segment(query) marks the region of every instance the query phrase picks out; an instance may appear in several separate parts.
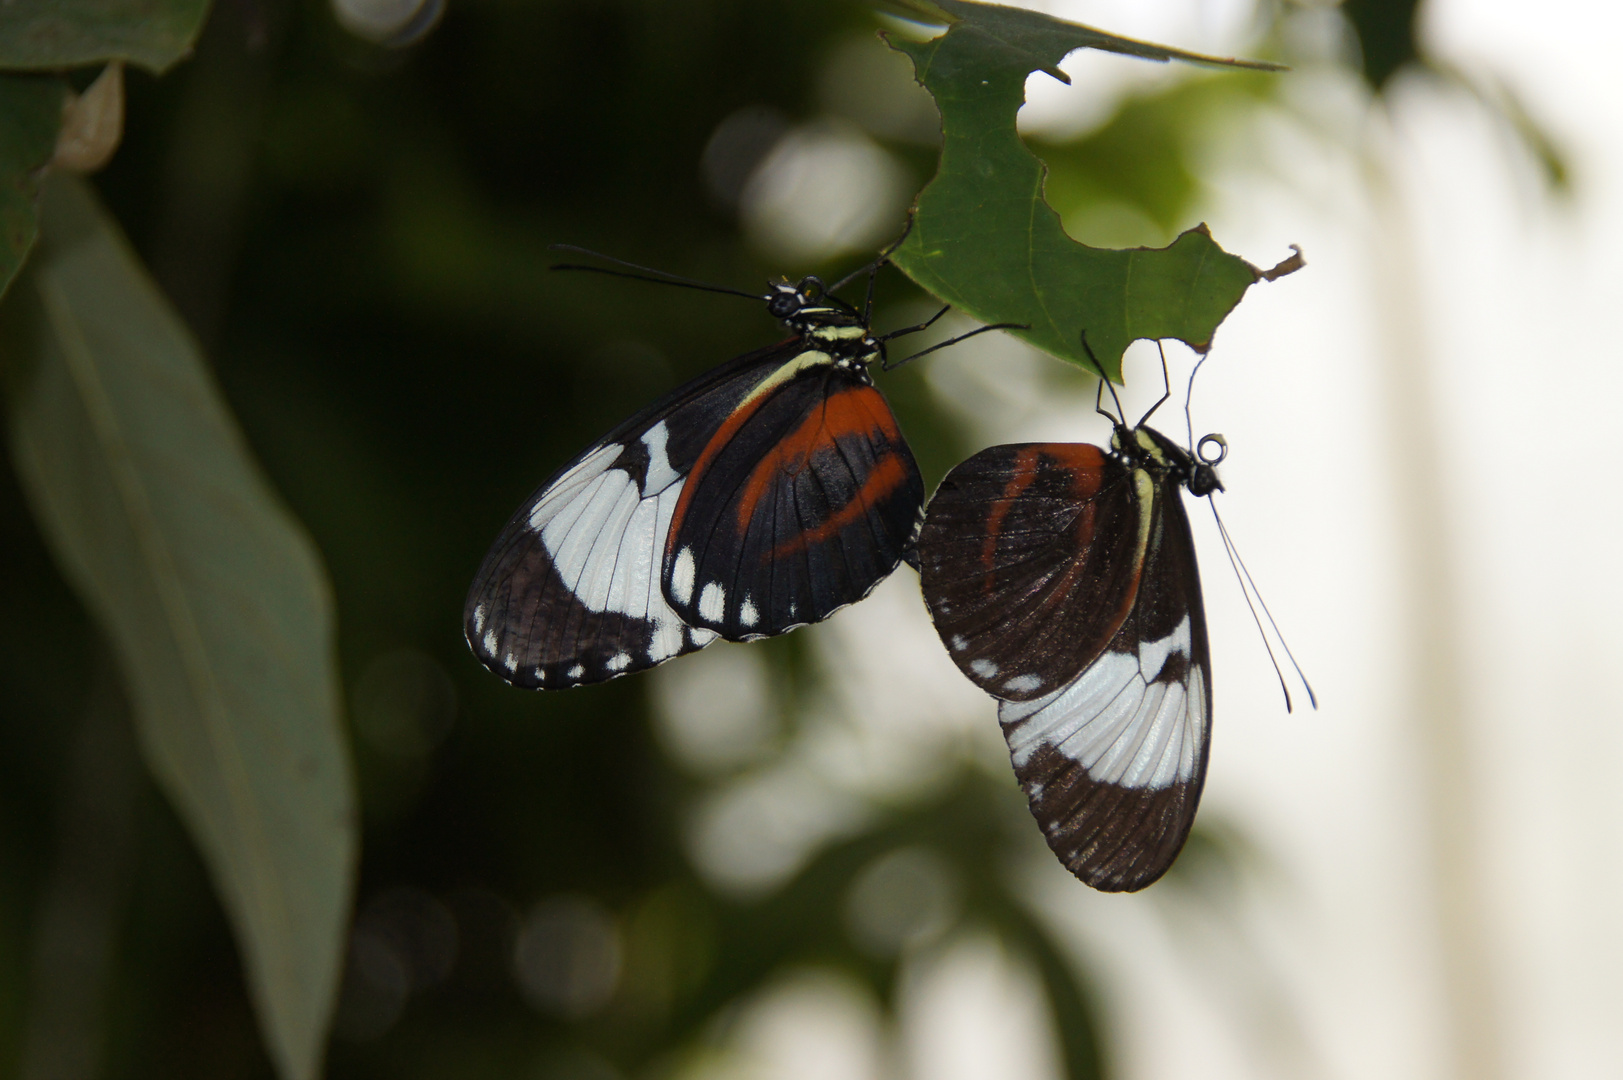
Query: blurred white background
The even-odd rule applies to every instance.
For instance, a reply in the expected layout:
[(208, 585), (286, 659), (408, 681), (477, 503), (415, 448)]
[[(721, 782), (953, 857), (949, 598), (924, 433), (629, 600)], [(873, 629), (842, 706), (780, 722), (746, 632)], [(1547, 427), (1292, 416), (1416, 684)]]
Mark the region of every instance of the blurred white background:
[[(1127, 1078), (1591, 1078), (1623, 1075), (1623, 813), (1617, 797), (1623, 711), (1614, 658), (1622, 651), (1618, 480), (1611, 472), (1623, 383), (1610, 316), (1623, 292), (1622, 72), (1611, 56), (1623, 19), (1613, 4), (1443, 0), (1424, 7), (1423, 43), (1433, 60), (1504, 78), (1567, 155), (1573, 191), (1554, 196), (1508, 127), (1460, 89), (1432, 76), (1400, 76), (1377, 103), (1345, 66), (1305, 65), (1285, 77), (1280, 103), (1212, 136), (1204, 217), (1223, 246), (1267, 267), (1302, 245), (1306, 270), (1254, 288), (1222, 327), (1194, 392), (1194, 434), (1220, 430), (1230, 441), (1221, 511), (1318, 693), (1321, 708), (1289, 714), (1205, 509), (1191, 505), (1203, 566), (1215, 666), (1215, 737), (1200, 824), (1238, 838), (1248, 870), (1215, 906), (1160, 885), (1135, 896), (1102, 896), (1073, 881), (1039, 845), (1020, 855), (1034, 904), (1068, 932), (1099, 980), (1115, 1072)], [(769, 889), (888, 790), (925, 783), (960, 754), (1007, 774), (992, 703), (954, 675), (918, 603), (916, 577), (905, 569), (869, 600), (813, 631), (822, 657), (846, 673), (788, 750), (718, 787), (692, 824), (693, 854), (712, 879), (740, 890)], [(740, 1011), (695, 1076), (1038, 1080), (1058, 1073), (1035, 981), (988, 939), (947, 935), (915, 943), (900, 1036), (885, 1033), (877, 1006), (831, 973), (810, 971)], [(869, 124), (856, 108), (785, 141), (744, 189), (745, 216), (761, 246), (794, 256), (871, 244), (890, 214), (848, 215), (834, 236), (793, 221), (795, 181), (818, 169), (880, 202), (906, 197), (861, 126), (891, 138), (917, 124), (900, 105)], [(1106, 436), (1088, 395), (1058, 400), (1016, 342), (982, 338), (929, 360), (934, 390), (969, 406), (984, 442)], [(1226, 55), (1245, 51), (1254, 15), (1247, 0), (1080, 0), (1042, 6), (1058, 16), (1169, 44)], [(1119, 94), (1186, 73), (1118, 58), (1073, 54), (1073, 88), (1033, 76), (1028, 130), (1074, 134), (1104, 120)], [(717, 649), (660, 672), (666, 736), (693, 769), (772, 742), (746, 719), (719, 752), (691, 722), (707, 678), (750, 681), (748, 650)], [(1128, 356), (1128, 414), (1160, 395), (1153, 351), (1142, 343)], [(1172, 352), (1176, 389), (1191, 356)], [(1159, 422), (1181, 434), (1173, 403)]]

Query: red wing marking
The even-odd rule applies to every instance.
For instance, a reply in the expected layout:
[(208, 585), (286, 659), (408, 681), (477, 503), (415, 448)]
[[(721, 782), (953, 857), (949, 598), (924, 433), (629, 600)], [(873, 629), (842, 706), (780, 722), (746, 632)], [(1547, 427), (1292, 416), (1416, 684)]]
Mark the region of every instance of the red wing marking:
[(887, 457), (876, 465), (852, 500), (827, 520), (815, 527), (804, 531), (774, 548), (770, 556), (774, 559), (803, 550), (813, 544), (824, 541), (867, 514), (871, 504), (892, 493), (905, 484), (909, 477), (909, 471), (898, 456)]
[(1012, 509), (1016, 498), (1037, 479), (1041, 447), (1030, 446), (1019, 449), (1011, 470), (1011, 476), (999, 500), (995, 503), (987, 521), (986, 534), (983, 545), (982, 560), (987, 592), (993, 589), (993, 575), (996, 564), (996, 548), (1006, 518)]
[[(815, 453), (835, 451), (838, 438), (853, 436), (870, 439), (879, 431), (886, 443), (901, 443), (901, 436), (889, 408), (873, 388), (859, 385), (828, 396), (797, 428), (765, 453), (750, 475), (740, 495), (737, 513), (738, 532), (746, 532), (760, 502), (771, 495), (781, 474), (794, 475), (805, 469)], [(866, 511), (865, 499), (882, 497), (904, 482), (908, 472), (899, 460), (891, 456), (879, 464), (865, 480), (854, 501), (817, 529), (802, 535), (809, 537), (815, 532), (832, 533), (856, 517)], [(874, 409), (871, 402), (877, 401), (880, 409)]]
[(982, 565), (986, 574), (986, 589), (991, 592), (996, 564), (996, 549), (1005, 521), (1016, 500), (1039, 476), (1043, 459), (1048, 458), (1070, 472), (1072, 477), (1071, 493), (1082, 506), (1078, 515), (1076, 537), (1079, 550), (1085, 551), (1094, 538), (1097, 507), (1093, 501), (1104, 483), (1105, 452), (1091, 444), (1040, 444), (1020, 448), (1010, 469), (1010, 478), (988, 517), (982, 555)]
[[(1048, 447), (1057, 459), (1065, 463), (1073, 472), (1072, 494), (1084, 504), (1077, 520), (1076, 535), (1078, 553), (1086, 553), (1095, 538), (1098, 505), (1095, 499), (1103, 485), (1107, 455), (1100, 447), (1090, 444), (1055, 444)], [(1112, 614), (1109, 635), (1113, 637), (1137, 601), (1138, 585), (1142, 570), (1142, 553), (1134, 568), (1133, 579), (1119, 606)], [(1078, 557), (1066, 573), (1067, 585), (1082, 568), (1085, 558)], [(1147, 512), (1147, 508), (1137, 507), (1136, 500), (1134, 504), (1140, 514)]]
[(1044, 452), (1063, 466), (1072, 470), (1075, 477), (1072, 493), (1080, 500), (1091, 500), (1102, 487), (1107, 456), (1105, 451), (1093, 444), (1048, 444), (1043, 447)]
[(1079, 547), (1086, 548), (1094, 539), (1097, 510), (1095, 499), (1103, 484), (1106, 455), (1099, 447), (1089, 444), (1081, 444), (1070, 448), (1070, 453), (1057, 457), (1073, 459), (1067, 463), (1073, 474), (1072, 494), (1084, 505), (1077, 524), (1077, 539)]
[(771, 394), (752, 394), (735, 409), (716, 430), (691, 466), (675, 509), (667, 536), (666, 557), (674, 552), (681, 523), (685, 520), (687, 509), (699, 485), (697, 481), (715, 458), (728, 444), (743, 424), (771, 398)]

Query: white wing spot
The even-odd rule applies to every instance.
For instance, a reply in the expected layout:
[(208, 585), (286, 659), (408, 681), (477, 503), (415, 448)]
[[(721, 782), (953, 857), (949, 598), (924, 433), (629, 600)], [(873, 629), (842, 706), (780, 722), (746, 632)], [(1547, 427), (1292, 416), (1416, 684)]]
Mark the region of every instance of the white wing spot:
[(656, 664), (679, 654), (683, 649), (685, 624), (678, 621), (657, 621), (655, 625), (653, 636), (648, 648), (648, 660)]
[(963, 635), (954, 635), (949, 642), (950, 648), (954, 651), (962, 651), (967, 648), (968, 643), (966, 639)]
[(741, 605), (739, 618), (743, 626), (754, 626), (758, 621), (758, 611), (747, 595)]
[(566, 672), (566, 677), (573, 679), (578, 679), (585, 675), (585, 667), (581, 664), (577, 663)]
[(645, 497), (656, 494), (682, 478), (670, 464), (667, 449), (668, 431), (666, 422), (662, 421), (643, 434), (642, 441), (647, 449), (649, 460), (641, 491)]
[(683, 547), (678, 553), (672, 569), (671, 584), (673, 595), (678, 602), (686, 604), (691, 602), (695, 578), (695, 562), (691, 547)]
[(1043, 681), (1040, 676), (1028, 673), (1006, 680), (1004, 684), (1004, 691), (1018, 693), (1028, 693), (1042, 687)]
[(999, 665), (987, 658), (979, 658), (972, 661), (969, 666), (971, 671), (976, 675), (984, 679), (989, 679), (995, 677), (999, 670)]
[(702, 619), (713, 622), (721, 621), (725, 611), (725, 590), (718, 582), (710, 582), (705, 585), (701, 593), (699, 603), (699, 613)]
[(604, 665), (607, 670), (617, 672), (623, 670), (631, 663), (631, 656), (623, 651), (612, 656)]
[(488, 656), (493, 657), (498, 653), (498, 642), (494, 627), (485, 632), (482, 641), (485, 651)]
[(509, 651), (503, 659), (503, 666), (510, 672), (516, 672), (517, 665), (515, 655)]
[(475, 607), (473, 615), (473, 623), (476, 634), (483, 633), (486, 616), (486, 609), (485, 605), (481, 603)]

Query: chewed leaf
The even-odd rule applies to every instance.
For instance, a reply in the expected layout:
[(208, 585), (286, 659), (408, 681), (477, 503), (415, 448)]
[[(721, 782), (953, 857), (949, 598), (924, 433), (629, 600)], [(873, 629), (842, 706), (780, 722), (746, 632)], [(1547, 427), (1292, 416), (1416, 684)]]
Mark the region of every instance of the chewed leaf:
[(313, 544), (262, 477), (188, 332), (143, 270), (87, 184), (58, 175), (44, 184), (39, 248), (0, 312), (0, 355), (6, 366), (12, 456), (44, 538), (116, 654), (146, 761), (195, 840), (232, 923), (269, 1051), (284, 1080), (309, 1080), (317, 1074), (340, 967), (357, 844), (349, 763), (341, 735), (332, 602), (325, 572)]
[(1218, 246), (1203, 225), (1187, 231), (1166, 249), (1093, 249), (1071, 239), (1043, 197), (1044, 167), (1019, 138), (1015, 124), (1028, 74), (1037, 70), (1065, 79), (1058, 65), (1070, 51), (1090, 47), (1158, 61), (1177, 60), (1220, 66), (1277, 69), (1278, 65), (1213, 57), (1127, 39), (1029, 11), (951, 0), (932, 1), (956, 20), (945, 35), (926, 42), (890, 41), (913, 60), (918, 80), (931, 92), (941, 113), (944, 138), (938, 174), (919, 196), (912, 230), (893, 261), (923, 287), (978, 320), (1030, 326), (1014, 333), (1053, 355), (1090, 367), (1089, 349), (1110, 379), (1121, 380), (1121, 355), (1132, 340), (1177, 338), (1204, 352), (1218, 325), (1263, 272)]

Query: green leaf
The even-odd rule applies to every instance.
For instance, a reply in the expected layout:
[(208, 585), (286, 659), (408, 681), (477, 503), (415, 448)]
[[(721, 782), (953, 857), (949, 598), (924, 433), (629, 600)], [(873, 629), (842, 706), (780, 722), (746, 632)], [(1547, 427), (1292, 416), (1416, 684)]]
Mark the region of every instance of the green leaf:
[(326, 575), (312, 543), (260, 474), (188, 331), (154, 286), (85, 182), (59, 175), (43, 185), (41, 250), (0, 311), (0, 353), (8, 378), (11, 452), (42, 532), (63, 571), (114, 646), (148, 765), (180, 813), (201, 851), (234, 928), (271, 1056), (284, 1080), (316, 1077), (340, 967), (357, 845), (350, 768), (340, 729), (332, 602)]
[(0, 4), (0, 68), (43, 70), (64, 68), (121, 59), (160, 73), (190, 53), (209, 8), (208, 0), (10, 0)]
[(1028, 11), (949, 0), (933, 1), (957, 20), (943, 36), (926, 42), (889, 41), (913, 60), (917, 78), (934, 97), (942, 117), (944, 138), (938, 174), (918, 197), (912, 230), (892, 260), (920, 285), (978, 320), (1029, 325), (1015, 334), (1046, 351), (1092, 369), (1082, 335), (1106, 375), (1119, 382), (1122, 354), (1133, 339), (1179, 338), (1200, 351), (1208, 348), (1215, 328), (1262, 273), (1246, 261), (1221, 250), (1203, 226), (1185, 232), (1167, 249), (1092, 249), (1071, 239), (1043, 197), (1044, 168), (1015, 131), (1027, 76), (1038, 70), (1066, 80), (1058, 65), (1073, 49), (1094, 48), (1160, 61), (1175, 59), (1210, 65), (1273, 69), (1278, 65), (1212, 57), (1123, 38)]
[(39, 177), (53, 153), (67, 92), (66, 84), (56, 77), (0, 74), (0, 298), (5, 294), (37, 238), (37, 201)]

